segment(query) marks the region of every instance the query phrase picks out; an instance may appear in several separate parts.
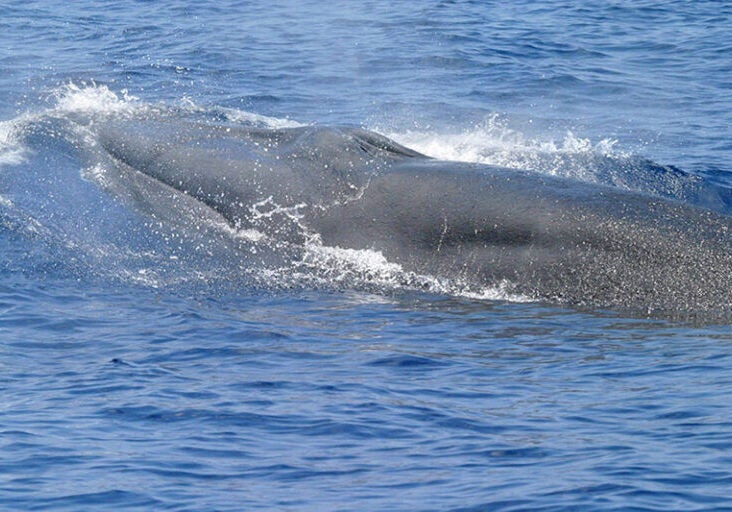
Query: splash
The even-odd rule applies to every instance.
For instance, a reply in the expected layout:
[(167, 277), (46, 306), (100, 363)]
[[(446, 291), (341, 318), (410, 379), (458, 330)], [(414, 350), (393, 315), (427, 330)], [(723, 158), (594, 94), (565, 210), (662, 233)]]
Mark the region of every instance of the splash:
[(47, 96), (54, 102), (51, 107), (36, 111), (30, 110), (10, 120), (0, 121), (0, 168), (21, 164), (27, 161), (33, 150), (27, 145), (26, 138), (29, 133), (45, 130), (52, 137), (71, 139), (61, 126), (75, 123), (76, 135), (81, 135), (87, 143), (92, 143), (93, 139), (81, 127), (92, 122), (99, 116), (132, 116), (151, 109), (151, 106), (140, 101), (125, 90), (115, 93), (105, 85), (83, 82), (79, 84), (69, 83), (61, 86), (51, 91)]
[(6, 166), (10, 166), (19, 165), (26, 160), (28, 153), (27, 149), (22, 144), (20, 138), (20, 133), (23, 123), (18, 120), (12, 120), (10, 121), (4, 121), (0, 122), (0, 169)]
[(329, 286), (340, 284), (347, 288), (363, 289), (416, 291), (467, 298), (474, 300), (518, 302), (530, 302), (536, 300), (531, 297), (513, 292), (511, 283), (505, 280), (494, 285), (476, 289), (467, 283), (441, 278), (435, 276), (407, 271), (399, 264), (388, 260), (380, 251), (364, 249), (353, 249), (321, 245), (319, 240), (315, 239), (306, 244), (304, 256), (299, 265), (310, 270), (306, 277), (311, 280), (316, 279)]
[(566, 132), (561, 140), (531, 138), (510, 127), (508, 121), (497, 114), (493, 114), (482, 122), (472, 127), (454, 132), (439, 132), (432, 130), (408, 130), (403, 132), (385, 131), (386, 135), (404, 145), (436, 159), (484, 164), (515, 169), (529, 170), (550, 175), (572, 177), (589, 181), (595, 181), (596, 174), (588, 161), (599, 158), (621, 159), (629, 156), (616, 149), (617, 140), (606, 138), (594, 144), (590, 139), (578, 137), (570, 131)]
[(51, 112), (59, 114), (105, 114), (128, 115), (136, 114), (143, 110), (148, 110), (150, 106), (140, 101), (137, 97), (130, 94), (124, 89), (117, 93), (111, 90), (105, 85), (101, 85), (94, 82), (89, 83), (81, 82), (80, 84), (68, 83), (55, 90), (51, 94), (56, 103)]

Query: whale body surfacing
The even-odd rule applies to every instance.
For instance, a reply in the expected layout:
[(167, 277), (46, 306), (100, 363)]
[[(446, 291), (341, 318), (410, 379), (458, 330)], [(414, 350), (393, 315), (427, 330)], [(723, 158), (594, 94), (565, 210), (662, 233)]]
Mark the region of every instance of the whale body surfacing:
[[(482, 285), (510, 283), (510, 291), (533, 298), (598, 308), (610, 308), (664, 316), (729, 318), (732, 314), (732, 217), (671, 200), (609, 187), (499, 167), (434, 160), (379, 135), (361, 129), (310, 127), (275, 129), (231, 127), (166, 121), (129, 121), (109, 122), (96, 128), (99, 143), (118, 166), (139, 172), (198, 201), (222, 216), (236, 229), (261, 228), (261, 215), (256, 219), (257, 205), (270, 204), (270, 211), (297, 211), (298, 225), (311, 234), (317, 234), (323, 245), (349, 249), (374, 249), (407, 270)], [(274, 229), (279, 236), (296, 238), (303, 232)]]

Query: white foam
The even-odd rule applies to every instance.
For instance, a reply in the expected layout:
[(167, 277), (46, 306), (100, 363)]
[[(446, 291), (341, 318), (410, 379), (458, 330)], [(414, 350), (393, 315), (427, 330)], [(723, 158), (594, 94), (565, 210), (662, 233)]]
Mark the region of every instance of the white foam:
[(454, 132), (437, 132), (433, 130), (409, 130), (401, 132), (387, 131), (382, 133), (402, 144), (437, 159), (463, 162), (487, 164), (503, 167), (533, 170), (550, 174), (566, 174), (567, 158), (583, 155), (618, 155), (615, 149), (616, 140), (607, 138), (594, 143), (589, 139), (578, 137), (568, 130), (561, 140), (530, 138), (508, 126), (508, 122), (495, 113), (477, 126)]
[(4, 166), (11, 165), (19, 165), (25, 161), (27, 152), (24, 148), (17, 148), (9, 149), (0, 147), (0, 168)]
[(494, 286), (486, 287), (475, 292), (471, 291), (463, 291), (458, 295), (475, 300), (502, 301), (524, 303), (527, 302), (534, 302), (536, 299), (524, 294), (519, 294), (511, 291), (512, 285), (509, 281), (503, 280)]
[(0, 121), (0, 169), (4, 166), (17, 165), (23, 163), (26, 159), (28, 151), (19, 141), (18, 133), (22, 123), (18, 120)]
[[(150, 105), (141, 102), (125, 90), (115, 93), (105, 85), (83, 82), (79, 84), (69, 83), (52, 90), (49, 95), (56, 102), (52, 107), (37, 111), (29, 110), (10, 120), (0, 121), (0, 167), (20, 164), (26, 161), (31, 152), (24, 144), (24, 133), (36, 124), (50, 119), (77, 120), (80, 114), (84, 121), (76, 127), (78, 136), (84, 137), (84, 142), (93, 145), (94, 137), (82, 127), (97, 116), (112, 115), (132, 115), (153, 109)], [(98, 174), (100, 169), (89, 169), (87, 173)]]
[(138, 98), (129, 94), (127, 90), (122, 90), (117, 94), (104, 85), (100, 85), (93, 82), (89, 83), (81, 82), (81, 84), (69, 83), (52, 92), (56, 100), (54, 111), (58, 113), (79, 113), (92, 114), (96, 113), (111, 114), (133, 114), (142, 108), (146, 108), (144, 103), (140, 102)]
[(380, 251), (368, 250), (360, 250), (328, 246), (317, 243), (311, 243), (307, 245), (303, 261), (307, 265), (317, 266), (321, 269), (332, 270), (336, 280), (342, 280), (352, 274), (372, 277), (383, 283), (394, 283), (400, 275), (404, 273), (402, 266), (388, 261)]
[(495, 285), (477, 289), (467, 284), (429, 275), (406, 271), (400, 264), (389, 261), (379, 250), (360, 250), (321, 245), (318, 241), (306, 244), (306, 250), (301, 263), (305, 266), (315, 270), (332, 284), (345, 283), (349, 285), (361, 283), (366, 285), (395, 290), (416, 290), (480, 300), (518, 302), (532, 302), (534, 298), (513, 292), (511, 283), (504, 280)]
[(107, 188), (111, 187), (111, 182), (108, 178), (106, 168), (100, 164), (96, 164), (92, 166), (82, 170), (81, 176), (84, 178), (94, 182), (98, 184), (103, 188)]

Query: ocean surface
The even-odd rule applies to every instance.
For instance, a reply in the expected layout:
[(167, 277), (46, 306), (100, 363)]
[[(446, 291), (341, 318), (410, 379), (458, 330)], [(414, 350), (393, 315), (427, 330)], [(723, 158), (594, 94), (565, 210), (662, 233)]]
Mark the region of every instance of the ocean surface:
[[(721, 323), (695, 324), (517, 298), (497, 287), (476, 295), (443, 286), (405, 287), (394, 264), (373, 251), (321, 251), (319, 259), (261, 267), (231, 248), (227, 233), (196, 220), (196, 212), (168, 211), (168, 217), (146, 215), (105, 187), (107, 172), (88, 129), (99, 118), (169, 111), (198, 121), (270, 128), (308, 125), (364, 127), (433, 157), (517, 168), (696, 202), (663, 181), (671, 172), (728, 198), (732, 188), (732, 3), (720, 1), (368, 1), (256, 0), (250, 2), (30, 1), (0, 3), (0, 510), (351, 511), (669, 511), (732, 510), (732, 325)], [(732, 205), (723, 201), (714, 208), (732, 216)], [(195, 231), (180, 231), (180, 218)]]

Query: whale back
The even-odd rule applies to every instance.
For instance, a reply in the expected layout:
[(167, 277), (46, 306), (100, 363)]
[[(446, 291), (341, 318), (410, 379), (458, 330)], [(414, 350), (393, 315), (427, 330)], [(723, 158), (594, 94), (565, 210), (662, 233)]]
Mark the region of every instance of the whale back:
[(304, 203), (313, 205), (344, 200), (363, 188), (373, 177), (387, 173), (394, 163), (406, 159), (428, 158), (375, 133), (353, 128), (332, 128), (306, 127), (275, 129), (222, 127), (203, 124), (177, 124), (162, 122), (130, 122), (107, 124), (98, 130), (99, 141), (103, 148), (119, 162), (196, 198), (232, 219), (244, 221), (237, 209), (240, 203), (251, 204), (271, 196), (283, 207)]
[[(433, 160), (374, 133), (358, 129), (307, 127), (280, 129), (242, 128), (189, 124), (144, 123), (108, 125), (99, 130), (100, 144), (116, 162), (191, 197), (221, 215), (235, 228), (267, 230), (262, 218), (270, 222), (269, 231), (297, 243), (316, 237), (326, 246), (374, 250), (408, 270), (458, 280), (475, 287), (508, 282), (512, 291), (532, 297), (595, 307), (607, 307), (662, 314), (732, 314), (732, 218), (675, 201), (608, 187), (498, 167)], [(292, 229), (280, 228), (290, 222)]]
[[(648, 311), (675, 315), (684, 312), (730, 312), (732, 307), (732, 218), (676, 202), (620, 190), (496, 168), (431, 161), (400, 163), (388, 174), (376, 178), (359, 201), (331, 208), (316, 220), (325, 244), (359, 248), (377, 248), (402, 265), (469, 282), (512, 283), (512, 290), (525, 295), (583, 305)], [(342, 225), (359, 229), (342, 230)]]

